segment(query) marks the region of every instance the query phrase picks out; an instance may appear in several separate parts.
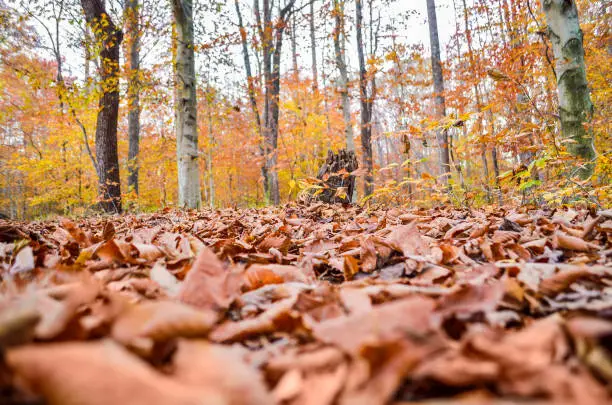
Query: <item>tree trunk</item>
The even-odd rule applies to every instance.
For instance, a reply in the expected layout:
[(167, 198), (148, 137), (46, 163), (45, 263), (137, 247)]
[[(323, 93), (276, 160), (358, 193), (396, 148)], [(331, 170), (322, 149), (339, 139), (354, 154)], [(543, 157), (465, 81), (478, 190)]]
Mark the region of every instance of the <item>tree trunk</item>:
[(279, 11), (278, 22), (274, 22), (272, 18), (272, 7), (274, 3), (270, 5), (270, 0), (263, 0), (263, 25), (261, 21), (258, 1), (255, 0), (255, 11), (261, 39), (262, 46), (264, 75), (265, 84), (264, 135), (265, 166), (268, 180), (267, 189), (269, 194), (268, 199), (274, 204), (280, 204), (280, 193), (278, 179), (277, 158), (279, 110), (281, 54), (284, 31), (293, 11), (295, 0), (291, 0)]
[(117, 127), (119, 103), (119, 62), (120, 44), (123, 36), (121, 30), (116, 27), (106, 12), (103, 0), (80, 0), (86, 20), (92, 29), (97, 43), (100, 48), (100, 73), (103, 92), (100, 98), (97, 119), (95, 139), (99, 184), (100, 206), (105, 212), (121, 213), (121, 202), (120, 179), (117, 145)]
[[(477, 67), (474, 58), (474, 54), (472, 44), (471, 28), (469, 22), (468, 10), (466, 0), (463, 0), (465, 33), (471, 70), (476, 71)], [(492, 203), (492, 198), (490, 184), (489, 185), (490, 174), (487, 157), (487, 146), (485, 141), (481, 140), (480, 144), (481, 150), (481, 159), (483, 164), (484, 178), (484, 183), (486, 195), (486, 199), (488, 203)], [(477, 80), (473, 85), (474, 89), (477, 110), (480, 112), (483, 105)], [(477, 131), (481, 132), (483, 131), (482, 116), (479, 115), (477, 124), (478, 122)]]
[(195, 69), (194, 46), (193, 0), (172, 0), (173, 9), (176, 28), (177, 43), (176, 58), (176, 84), (177, 88), (176, 113), (176, 126), (179, 206), (188, 208), (197, 209), (201, 207), (201, 199), (198, 146), (196, 86)]
[(566, 144), (568, 152), (573, 156), (585, 161), (575, 172), (583, 179), (587, 179), (593, 174), (596, 154), (591, 133), (584, 128), (591, 120), (594, 108), (590, 96), (586, 75), (586, 68), (584, 59), (583, 36), (579, 23), (578, 11), (574, 0), (544, 0), (542, 4), (548, 25), (549, 37), (551, 41), (556, 65), (561, 125), (564, 140), (571, 141)]
[(333, 34), (335, 55), (336, 64), (339, 72), (339, 80), (338, 84), (340, 89), (343, 116), (345, 128), (346, 149), (349, 151), (355, 151), (354, 135), (351, 120), (351, 114), (348, 83), (348, 71), (345, 56), (345, 50), (344, 46), (345, 42), (344, 21), (344, 0), (334, 0), (334, 11), (335, 25)]
[(292, 51), (292, 56), (293, 72), (294, 78), (293, 80), (297, 82), (299, 79), (299, 65), (298, 61), (297, 42), (297, 23), (296, 18), (294, 13), (291, 20), (291, 26), (290, 35)]
[(139, 165), (138, 161), (139, 147), (140, 121), (140, 91), (139, 74), (140, 62), (139, 51), (140, 45), (139, 8), (138, 0), (126, 0), (125, 10), (128, 35), (129, 73), (128, 74), (128, 101), (129, 105), (128, 120), (128, 191), (134, 191), (137, 196), (139, 192), (139, 184), (138, 179)]
[(309, 21), (311, 48), (312, 65), (313, 83), (313, 88), (314, 90), (318, 89), (318, 78), (317, 59), (316, 48), (315, 27), (314, 4), (315, 0), (310, 0), (310, 17)]
[(349, 175), (358, 168), (357, 158), (354, 151), (340, 150), (336, 155), (329, 149), (326, 161), (320, 168), (318, 172), (317, 179), (323, 181), (325, 187), (322, 192), (318, 194), (317, 199), (330, 204), (337, 203), (352, 203), (355, 186), (355, 176)]
[(356, 0), (356, 27), (357, 47), (359, 63), (359, 81), (360, 93), (361, 115), (361, 135), (362, 157), (363, 165), (366, 170), (366, 174), (364, 178), (364, 193), (366, 197), (373, 193), (374, 186), (373, 181), (373, 156), (371, 138), (372, 127), (371, 124), (372, 114), (373, 96), (368, 94), (367, 81), (367, 75), (364, 52), (364, 44), (362, 32), (363, 21), (362, 12), (362, 0)]
[[(440, 49), (435, 0), (427, 0), (428, 22), (430, 35), (431, 57), (434, 86), (436, 109), (436, 114), (439, 119), (443, 119), (446, 113), (444, 91), (444, 82), (440, 54)], [(448, 131), (445, 129), (438, 129), (436, 135), (439, 148), (439, 161), (444, 185), (448, 188), (450, 173), (450, 162), (448, 146)]]
[[(262, 138), (262, 127), (259, 109), (257, 104), (255, 86), (252, 71), (248, 47), (247, 36), (247, 32), (244, 25), (238, 0), (235, 0), (235, 7), (238, 18), (242, 49), (243, 57), (245, 68), (247, 83), (247, 87), (251, 109), (256, 123), (257, 137)], [(261, 167), (261, 171), (264, 185), (264, 195), (268, 196), (268, 174), (265, 160)], [(259, 151), (261, 155), (265, 157), (264, 147), (259, 142)], [(257, 8), (255, 12), (259, 12)]]

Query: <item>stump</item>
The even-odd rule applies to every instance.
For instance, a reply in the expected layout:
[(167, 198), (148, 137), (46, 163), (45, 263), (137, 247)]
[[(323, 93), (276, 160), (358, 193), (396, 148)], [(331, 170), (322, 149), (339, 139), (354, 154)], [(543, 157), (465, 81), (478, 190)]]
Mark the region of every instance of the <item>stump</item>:
[(355, 152), (341, 149), (338, 153), (334, 153), (329, 149), (325, 163), (321, 166), (317, 175), (317, 179), (321, 180), (324, 187), (323, 191), (316, 196), (318, 200), (328, 203), (351, 203), (355, 188), (356, 176), (349, 174), (358, 169), (358, 164)]

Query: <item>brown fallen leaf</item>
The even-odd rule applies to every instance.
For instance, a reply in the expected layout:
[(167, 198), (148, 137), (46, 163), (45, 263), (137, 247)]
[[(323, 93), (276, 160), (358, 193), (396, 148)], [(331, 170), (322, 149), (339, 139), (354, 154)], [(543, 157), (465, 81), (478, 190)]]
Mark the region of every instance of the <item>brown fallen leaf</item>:
[(373, 309), (370, 297), (366, 290), (361, 288), (342, 288), (339, 292), (340, 298), (344, 307), (348, 312), (352, 314), (363, 313), (367, 313)]
[(448, 240), (453, 238), (457, 235), (462, 233), (472, 228), (473, 225), (469, 222), (465, 221), (454, 226), (446, 232), (443, 238), (444, 239)]
[(577, 356), (594, 371), (602, 379), (606, 380), (608, 384), (612, 383), (612, 355), (607, 347), (606, 343), (612, 336), (612, 322), (594, 317), (579, 316), (571, 319), (566, 323), (566, 328), (573, 340)]
[(149, 276), (152, 281), (156, 282), (165, 293), (170, 297), (177, 297), (180, 291), (181, 284), (173, 274), (171, 274), (161, 262), (157, 262), (150, 271)]
[(419, 296), (415, 296), (376, 306), (369, 312), (360, 312), (349, 316), (336, 318), (313, 325), (314, 336), (321, 341), (330, 344), (334, 344), (349, 353), (356, 353), (369, 341), (389, 338), (401, 334), (425, 335), (431, 331), (434, 326), (431, 319), (431, 315), (434, 309), (435, 301), (431, 299)]
[[(356, 258), (350, 255), (345, 255), (343, 261), (343, 271), (345, 280), (352, 280), (354, 275), (359, 272), (359, 264)], [(367, 265), (371, 268), (371, 263)]]
[(586, 252), (594, 250), (598, 250), (600, 247), (596, 244), (585, 241), (581, 238), (574, 236), (568, 235), (564, 233), (558, 231), (554, 233), (552, 241), (554, 247), (564, 249), (583, 252)]
[(78, 243), (80, 247), (84, 248), (91, 245), (91, 241), (89, 237), (85, 233), (78, 225), (76, 225), (74, 221), (64, 218), (60, 220), (60, 226)]
[(464, 319), (476, 313), (494, 312), (503, 299), (506, 288), (504, 281), (496, 280), (485, 284), (467, 284), (462, 286), (453, 292), (440, 298), (435, 312), (443, 318), (447, 318), (453, 316)]
[(148, 405), (227, 405), (228, 403), (221, 390), (214, 386), (201, 386), (197, 388), (182, 385), (158, 373), (147, 364), (118, 345), (109, 341), (87, 343), (67, 343), (25, 346), (9, 350), (6, 356), (7, 364), (32, 392), (42, 395), (48, 405), (102, 405), (115, 404)]
[(453, 387), (466, 387), (482, 385), (496, 381), (501, 371), (500, 367), (496, 362), (486, 359), (471, 358), (457, 351), (448, 351), (428, 361), (423, 362), (415, 371), (414, 378), (418, 380), (432, 379), (445, 385)]
[[(85, 282), (76, 282), (57, 287), (48, 291), (40, 291), (35, 298), (37, 308), (39, 308), (39, 312), (42, 317), (36, 328), (36, 338), (43, 340), (51, 340), (63, 333), (75, 333), (78, 335), (81, 331), (69, 331), (67, 328), (71, 322), (83, 314), (78, 311), (94, 303), (100, 292), (100, 285), (87, 279)], [(73, 326), (78, 326), (78, 324), (73, 324)]]
[(210, 335), (210, 340), (216, 342), (235, 342), (259, 335), (264, 334), (278, 332), (289, 332), (303, 326), (301, 314), (292, 309), (298, 296), (282, 300), (274, 304), (262, 314), (250, 319), (243, 320), (238, 322), (227, 321), (212, 331)]
[(389, 244), (401, 252), (406, 257), (416, 255), (426, 256), (430, 254), (429, 244), (427, 243), (414, 224), (410, 225), (403, 225), (395, 227), (387, 237)]
[(137, 251), (138, 258), (142, 259), (146, 262), (153, 262), (163, 256), (163, 252), (159, 248), (154, 245), (150, 244), (136, 243), (131, 243), (131, 247)]
[(297, 369), (293, 369), (283, 375), (279, 382), (276, 385), (273, 391), (273, 395), (276, 403), (284, 403), (295, 399), (304, 391), (304, 380), (303, 373)]
[(217, 313), (210, 310), (199, 310), (184, 304), (168, 301), (159, 301), (155, 302), (147, 302), (135, 305), (124, 312), (113, 325), (111, 334), (114, 339), (128, 347), (140, 350), (144, 353), (151, 350), (154, 343), (178, 337), (205, 337), (218, 319)]
[(318, 347), (311, 349), (298, 348), (281, 355), (276, 356), (269, 360), (265, 367), (266, 374), (272, 380), (278, 380), (280, 376), (291, 370), (298, 370), (305, 373), (317, 371), (323, 369), (335, 368), (346, 359), (344, 355), (338, 348), (330, 346)]
[(339, 405), (385, 405), (391, 399), (403, 381), (418, 364), (438, 349), (438, 342), (420, 344), (407, 339), (373, 342), (371, 346), (363, 347), (361, 354), (369, 365), (369, 378), (362, 383), (349, 381), (339, 401)]
[(181, 302), (204, 309), (223, 310), (227, 309), (239, 294), (242, 281), (241, 276), (225, 268), (215, 254), (209, 249), (204, 247), (200, 252), (187, 275), (181, 287), (178, 298)]
[(361, 240), (361, 247), (360, 254), (361, 270), (367, 273), (371, 272), (377, 268), (377, 255), (376, 248), (372, 239), (370, 237)]
[(303, 380), (301, 384), (301, 394), (296, 400), (291, 403), (294, 405), (329, 405), (333, 404), (336, 398), (343, 388), (347, 375), (347, 365), (342, 363), (334, 368), (320, 372), (308, 374)]
[(263, 383), (261, 375), (256, 370), (245, 363), (240, 354), (239, 350), (198, 340), (180, 340), (173, 358), (173, 367), (172, 379), (182, 385), (187, 385), (197, 389), (201, 387), (211, 387), (222, 393), (226, 405), (249, 405), (272, 404), (273, 400)]
[(288, 282), (311, 283), (315, 281), (316, 277), (312, 271), (308, 272), (298, 267), (294, 266), (274, 264), (260, 265), (251, 265), (245, 272), (244, 277), (245, 281), (242, 289), (247, 291), (256, 289), (269, 284), (280, 284)]
[(274, 236), (270, 235), (272, 236), (268, 236), (261, 241), (257, 247), (259, 251), (264, 252), (268, 252), (272, 248), (276, 249), (283, 254), (287, 254), (291, 245), (291, 239), (286, 236), (282, 235)]
[(544, 278), (540, 283), (538, 287), (538, 291), (546, 296), (554, 296), (566, 290), (574, 283), (582, 279), (593, 277), (593, 274), (586, 268), (577, 268), (572, 270), (560, 271), (551, 277)]

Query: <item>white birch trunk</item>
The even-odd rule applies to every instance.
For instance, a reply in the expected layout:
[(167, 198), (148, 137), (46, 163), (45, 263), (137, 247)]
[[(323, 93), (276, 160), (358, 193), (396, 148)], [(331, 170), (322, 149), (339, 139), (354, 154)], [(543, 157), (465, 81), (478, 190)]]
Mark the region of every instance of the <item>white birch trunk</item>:
[(592, 135), (584, 127), (590, 122), (593, 112), (593, 108), (587, 83), (583, 44), (583, 34), (580, 28), (577, 8), (574, 0), (543, 0), (543, 8), (548, 25), (548, 29), (555, 59), (559, 101), (559, 112), (563, 137), (568, 151), (572, 156), (584, 160), (583, 164), (576, 169), (576, 173), (583, 179), (589, 178), (593, 173), (596, 154), (593, 143)]
[(176, 74), (177, 98), (175, 102), (176, 106), (176, 129), (177, 147), (179, 207), (198, 209), (202, 203), (201, 199), (198, 144), (196, 84), (195, 71), (193, 15), (193, 0), (172, 0), (174, 14), (176, 26), (177, 47), (176, 52)]

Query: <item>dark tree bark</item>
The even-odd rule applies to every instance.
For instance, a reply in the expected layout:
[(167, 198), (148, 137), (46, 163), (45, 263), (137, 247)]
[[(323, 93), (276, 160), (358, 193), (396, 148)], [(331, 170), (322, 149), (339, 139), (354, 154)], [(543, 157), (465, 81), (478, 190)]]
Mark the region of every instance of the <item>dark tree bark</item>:
[[(258, 137), (262, 137), (262, 129), (261, 118), (256, 98), (255, 81), (252, 71), (248, 47), (247, 35), (247, 31), (244, 25), (241, 11), (238, 0), (235, 0), (235, 7), (238, 19), (240, 34), (243, 58), (245, 69), (247, 84), (247, 88), (251, 109), (256, 122), (256, 129)], [(268, 195), (268, 176), (267, 167), (264, 163), (261, 168), (262, 176), (264, 180), (264, 195)], [(259, 149), (261, 156), (265, 155), (263, 146), (260, 144)]]
[(264, 138), (265, 169), (267, 174), (267, 182), (268, 200), (274, 204), (280, 204), (280, 193), (278, 179), (277, 160), (279, 111), (281, 52), (284, 32), (293, 11), (295, 0), (289, 0), (280, 11), (277, 19), (273, 22), (272, 13), (272, 7), (275, 3), (268, 0), (263, 0), (263, 23), (259, 6), (259, 1), (255, 0), (254, 9), (262, 46), (264, 78), (265, 86), (263, 132)]
[(355, 186), (355, 176), (351, 175), (358, 167), (357, 159), (354, 151), (341, 150), (336, 154), (329, 150), (326, 161), (319, 170), (317, 178), (322, 181), (325, 187), (321, 193), (316, 196), (318, 200), (329, 203), (352, 203)]
[(372, 124), (371, 126), (374, 92), (372, 88), (372, 95), (368, 90), (368, 81), (365, 60), (364, 44), (362, 30), (363, 23), (362, 10), (362, 0), (356, 0), (356, 27), (357, 47), (359, 63), (359, 80), (361, 113), (361, 135), (362, 157), (363, 165), (366, 170), (366, 174), (364, 178), (364, 192), (365, 196), (371, 195), (374, 189), (373, 180), (373, 157), (371, 137), (372, 131)]
[[(435, 98), (436, 102), (437, 115), (440, 120), (446, 116), (444, 92), (444, 82), (441, 63), (440, 51), (435, 0), (427, 0), (428, 22), (430, 35), (431, 55), (432, 69), (433, 73)], [(448, 179), (450, 175), (450, 164), (448, 134), (448, 130), (438, 130), (436, 135), (439, 148), (439, 157), (443, 182), (448, 187)]]
[(316, 48), (315, 27), (314, 4), (315, 0), (311, 0), (310, 3), (310, 17), (309, 21), (311, 48), (312, 67), (313, 81), (313, 89), (318, 89), (318, 78), (317, 59)]
[(106, 12), (103, 0), (80, 0), (86, 20), (92, 29), (99, 49), (101, 86), (103, 90), (99, 103), (99, 111), (97, 117), (95, 140), (99, 184), (100, 206), (105, 212), (121, 213), (121, 196), (119, 167), (117, 145), (117, 127), (119, 103), (119, 62), (120, 46), (123, 36), (121, 30), (117, 28)]
[(138, 180), (139, 166), (138, 158), (139, 150), (140, 118), (140, 90), (139, 75), (140, 61), (139, 50), (140, 46), (139, 7), (138, 0), (126, 0), (125, 6), (126, 22), (128, 34), (129, 73), (128, 82), (128, 100), (129, 104), (128, 121), (128, 191), (134, 191), (137, 195), (139, 192), (139, 184)]

